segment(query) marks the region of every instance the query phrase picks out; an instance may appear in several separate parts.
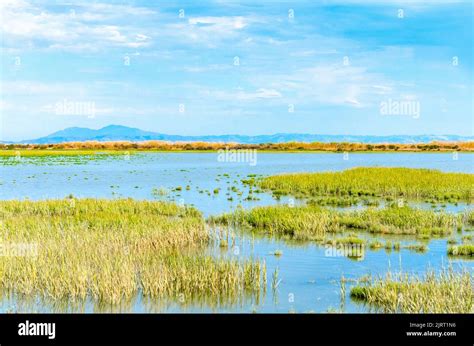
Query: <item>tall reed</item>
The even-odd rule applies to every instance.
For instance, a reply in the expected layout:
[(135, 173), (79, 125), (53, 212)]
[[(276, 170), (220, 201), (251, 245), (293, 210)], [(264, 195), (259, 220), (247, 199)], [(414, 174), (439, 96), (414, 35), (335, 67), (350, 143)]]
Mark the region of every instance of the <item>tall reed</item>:
[(235, 212), (209, 218), (210, 223), (220, 224), (230, 226), (243, 226), (252, 228), (263, 233), (296, 240), (323, 240), (328, 233), (351, 231), (362, 231), (380, 234), (418, 235), (423, 237), (444, 236), (451, 234), (456, 227), (462, 225), (463, 216), (442, 212), (437, 212), (407, 207), (390, 206), (382, 209), (373, 209), (342, 211), (314, 206), (278, 206), (258, 207), (248, 210), (236, 210)]
[(147, 297), (177, 299), (181, 296), (187, 302), (201, 296), (210, 296), (216, 299), (242, 296), (247, 293), (256, 295), (261, 287), (263, 267), (259, 262), (241, 262), (214, 258), (204, 254), (205, 247), (210, 243), (211, 239), (200, 212), (195, 209), (170, 203), (130, 200), (65, 199), (40, 201), (0, 201), (0, 243), (11, 247), (17, 244), (32, 244), (36, 246), (36, 253), (19, 254), (9, 253), (0, 257), (0, 289), (18, 294), (43, 296), (53, 300), (66, 299), (73, 300), (91, 297), (96, 301), (117, 304), (140, 293)]
[(389, 273), (384, 277), (379, 277), (374, 279), (369, 283), (365, 285), (358, 285), (351, 288), (351, 297), (365, 302), (376, 309), (386, 313), (474, 313), (474, 293), (473, 278), (472, 274), (466, 271), (462, 272), (456, 272), (451, 269), (445, 269), (438, 273), (430, 271), (422, 276), (415, 276), (404, 273)]

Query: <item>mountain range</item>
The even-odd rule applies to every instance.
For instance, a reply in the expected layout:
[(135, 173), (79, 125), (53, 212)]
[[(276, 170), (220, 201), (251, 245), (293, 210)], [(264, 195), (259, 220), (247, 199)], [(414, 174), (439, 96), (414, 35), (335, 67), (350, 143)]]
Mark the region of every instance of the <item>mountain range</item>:
[(17, 143), (51, 144), (64, 142), (101, 141), (142, 141), (153, 140), (170, 141), (174, 142), (179, 141), (227, 142), (233, 142), (245, 144), (274, 143), (295, 142), (348, 142), (371, 143), (428, 143), (434, 141), (474, 141), (474, 136), (444, 135), (400, 135), (378, 136), (346, 135), (297, 134), (287, 133), (280, 133), (269, 135), (258, 135), (254, 136), (242, 135), (218, 135), (186, 136), (162, 134), (119, 125), (110, 125), (97, 130), (88, 128), (72, 127), (59, 131), (53, 133), (47, 136), (35, 139), (21, 141)]

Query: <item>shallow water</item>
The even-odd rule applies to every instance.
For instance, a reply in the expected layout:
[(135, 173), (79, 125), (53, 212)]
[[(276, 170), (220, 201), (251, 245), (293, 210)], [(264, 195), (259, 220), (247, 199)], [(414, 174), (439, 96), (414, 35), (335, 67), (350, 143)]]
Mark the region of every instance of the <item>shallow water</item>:
[[(159, 197), (159, 199), (170, 199), (181, 203), (194, 205), (207, 216), (233, 210), (239, 203), (244, 207), (277, 203), (269, 194), (259, 194), (260, 201), (244, 201), (249, 188), (242, 186), (241, 179), (247, 179), (248, 174), (268, 175), (292, 172), (336, 171), (361, 166), (374, 166), (424, 168), (438, 169), (449, 172), (474, 172), (474, 154), (459, 154), (456, 161), (451, 154), (392, 153), (374, 154), (350, 154), (346, 161), (343, 154), (315, 153), (259, 153), (255, 167), (249, 163), (219, 162), (217, 153), (145, 153), (133, 155), (110, 156), (96, 160), (71, 158), (67, 157), (47, 159), (22, 158), (16, 165), (0, 165), (0, 199), (29, 199), (63, 198), (71, 194), (77, 197), (109, 198), (128, 197), (140, 199), (155, 199), (151, 189), (162, 187), (172, 189), (181, 186), (183, 191), (173, 191), (167, 198)], [(227, 197), (227, 189), (233, 186), (244, 192), (240, 199), (234, 191)], [(215, 188), (221, 188), (218, 194), (212, 193)], [(282, 198), (281, 203), (288, 203), (287, 198)], [(6, 161), (14, 162), (15, 158), (10, 158)], [(186, 185), (190, 185), (190, 190), (186, 191)], [(230, 174), (223, 178), (222, 174)], [(69, 160), (74, 160), (72, 165)], [(229, 202), (230, 195), (233, 199)]]
[[(474, 173), (474, 154), (460, 154), (455, 161), (452, 154), (416, 153), (350, 154), (346, 161), (343, 154), (307, 153), (258, 153), (257, 164), (218, 162), (216, 153), (145, 153), (128, 156), (104, 157), (98, 160), (57, 157), (52, 160), (23, 158), (11, 165), (13, 158), (0, 160), (0, 199), (31, 199), (62, 198), (71, 194), (77, 197), (109, 198), (130, 197), (138, 199), (174, 200), (179, 203), (195, 205), (206, 216), (233, 210), (238, 205), (248, 208), (258, 205), (267, 205), (277, 203), (288, 203), (288, 197), (277, 201), (268, 193), (255, 194), (261, 199), (257, 201), (245, 201), (249, 189), (240, 182), (250, 174), (267, 175), (291, 172), (334, 171), (361, 166), (373, 166), (431, 168), (451, 172)], [(250, 257), (265, 260), (267, 267), (268, 285), (266, 293), (257, 303), (254, 299), (246, 299), (234, 305), (215, 308), (210, 304), (179, 303), (173, 302), (145, 302), (140, 297), (122, 307), (97, 307), (90, 301), (80, 307), (55, 307), (46, 302), (29, 302), (13, 297), (0, 302), (0, 312), (9, 311), (132, 311), (136, 312), (157, 311), (178, 312), (182, 311), (269, 312), (321, 312), (337, 310), (348, 312), (365, 312), (368, 308), (349, 299), (350, 283), (346, 284), (346, 296), (341, 300), (341, 277), (356, 279), (365, 275), (383, 275), (389, 270), (423, 273), (429, 268), (437, 270), (450, 264), (456, 269), (465, 268), (474, 273), (474, 261), (459, 259), (453, 260), (447, 257), (447, 239), (435, 239), (427, 243), (429, 250), (423, 254), (403, 249), (398, 252), (374, 251), (366, 249), (361, 260), (353, 260), (313, 243), (298, 244), (265, 237), (254, 237), (250, 234), (235, 231), (235, 245), (223, 250), (216, 246), (209, 249), (210, 254), (241, 259)], [(278, 280), (282, 280), (275, 291), (271, 288), (272, 275), (277, 267), (279, 271)], [(152, 188), (165, 188), (170, 190), (169, 196), (154, 196)], [(471, 207), (463, 203), (458, 206), (446, 206), (448, 211), (457, 212)], [(242, 192), (241, 196), (229, 190), (233, 186)], [(400, 241), (413, 243), (417, 240), (404, 237)], [(277, 250), (283, 252), (281, 256), (272, 255)], [(180, 185), (181, 191), (170, 191)], [(220, 189), (219, 193), (213, 194), (216, 188)]]

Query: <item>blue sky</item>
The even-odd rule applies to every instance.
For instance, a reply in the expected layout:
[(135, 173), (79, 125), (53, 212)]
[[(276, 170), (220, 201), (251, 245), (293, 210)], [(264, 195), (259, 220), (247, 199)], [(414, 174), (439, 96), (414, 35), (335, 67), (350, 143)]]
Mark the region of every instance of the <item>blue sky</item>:
[[(71, 126), (98, 128), (111, 124), (125, 125), (163, 133), (184, 135), (301, 133), (371, 135), (410, 134), (448, 134), (473, 135), (473, 6), (470, 0), (418, 0), (253, 1), (102, 1), (98, 2), (4, 0), (0, 3), (2, 36), (0, 126), (0, 140), (32, 139)], [(382, 103), (417, 105), (420, 114), (381, 114)], [(71, 112), (58, 112), (57, 104), (74, 104)], [(93, 105), (94, 113), (84, 112), (80, 105)]]

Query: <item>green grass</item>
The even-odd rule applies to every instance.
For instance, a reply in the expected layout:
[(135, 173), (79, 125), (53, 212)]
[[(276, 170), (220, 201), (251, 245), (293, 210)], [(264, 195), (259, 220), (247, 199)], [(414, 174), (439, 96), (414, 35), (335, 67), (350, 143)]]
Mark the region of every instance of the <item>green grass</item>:
[(406, 249), (417, 252), (421, 252), (422, 253), (427, 251), (428, 249), (428, 247), (424, 244), (411, 244), (403, 246), (404, 249)]
[(326, 242), (326, 244), (335, 245), (340, 245), (338, 244), (347, 245), (365, 245), (366, 243), (366, 241), (362, 239), (355, 237), (344, 237), (340, 238), (328, 239)]
[[(351, 206), (356, 205), (362, 201), (359, 198), (355, 197), (331, 197), (325, 196), (327, 197), (319, 197), (311, 198), (308, 202), (309, 205), (320, 206), (326, 206), (343, 207), (347, 207)], [(278, 197), (278, 192), (277, 195)]]
[(164, 187), (156, 188), (156, 187), (152, 189), (152, 195), (155, 197), (161, 197), (166, 196), (170, 194), (170, 190)]
[(464, 244), (460, 245), (456, 245), (450, 246), (448, 248), (448, 254), (452, 256), (474, 256), (474, 244)]
[(451, 270), (444, 270), (438, 274), (431, 271), (421, 277), (413, 276), (401, 273), (395, 274), (388, 273), (385, 277), (379, 277), (364, 285), (357, 285), (352, 288), (350, 293), (352, 298), (363, 301), (377, 310), (387, 313), (474, 313), (474, 296), (473, 277), (469, 272), (456, 273)]
[(372, 250), (378, 250), (383, 248), (387, 251), (392, 251), (392, 250), (396, 251), (400, 251), (401, 247), (402, 247), (400, 243), (401, 242), (397, 242), (393, 243), (389, 240), (385, 241), (385, 244), (380, 241), (375, 239), (369, 242), (369, 248)]
[(423, 236), (445, 235), (451, 234), (455, 225), (462, 223), (462, 217), (444, 212), (437, 212), (408, 207), (409, 206), (400, 207), (394, 205), (381, 209), (368, 209), (349, 212), (340, 212), (339, 224), (345, 228), (365, 230), (372, 233), (389, 234), (409, 234)]
[(270, 235), (274, 235), (297, 240), (323, 240), (326, 230), (333, 227), (332, 211), (309, 207), (297, 207), (293, 208), (278, 206), (272, 206), (270, 207), (259, 207), (249, 210), (237, 210), (233, 213), (212, 217), (208, 220), (212, 223), (241, 226), (239, 225), (249, 226)]
[(67, 199), (40, 201), (0, 201), (2, 244), (37, 244), (37, 256), (0, 256), (0, 288), (8, 292), (30, 296), (37, 295), (55, 300), (82, 300), (88, 297), (101, 303), (117, 304), (142, 292), (144, 297), (175, 299), (182, 295), (187, 302), (202, 296), (212, 297), (218, 301), (242, 296), (248, 292), (255, 295), (261, 288), (263, 268), (261, 263), (254, 261), (239, 262), (231, 260), (217, 259), (204, 254), (205, 247), (212, 241), (200, 212), (193, 208), (183, 207), (170, 203), (124, 199), (120, 200)]
[(465, 213), (465, 222), (469, 225), (474, 226), (474, 209), (470, 210)]
[(377, 250), (383, 248), (384, 248), (384, 244), (381, 242), (377, 240), (372, 240), (369, 244), (369, 248), (373, 250)]
[(293, 207), (281, 206), (256, 207), (250, 210), (236, 210), (235, 212), (208, 218), (211, 223), (233, 226), (247, 226), (267, 234), (297, 240), (323, 240), (328, 233), (350, 231), (363, 231), (378, 234), (389, 234), (416, 235), (424, 237), (441, 236), (450, 235), (453, 231), (453, 226), (462, 222), (462, 216), (441, 212), (437, 213), (430, 210), (423, 210), (406, 207), (391, 206), (383, 209), (373, 209), (346, 211), (340, 211), (314, 206), (297, 206)]
[(41, 150), (24, 150), (0, 150), (0, 157), (15, 157), (19, 155), (21, 157), (37, 157), (60, 156), (89, 156), (112, 155), (122, 155), (131, 154), (135, 151), (124, 150), (120, 150), (94, 149), (96, 150), (88, 149), (68, 149), (60, 150), (56, 149), (52, 150), (45, 149)]
[(340, 172), (309, 173), (287, 174), (267, 177), (259, 181), (259, 186), (264, 189), (271, 190), (276, 196), (289, 194), (299, 197), (337, 196), (346, 198), (363, 196), (372, 197), (380, 197), (424, 199), (430, 199), (438, 201), (455, 201), (462, 200), (469, 201), (473, 200), (474, 175), (462, 173), (445, 173), (436, 170), (401, 168), (367, 168), (362, 167), (347, 170)]
[(15, 166), (24, 164), (45, 166), (72, 165), (82, 165), (92, 161), (119, 160), (129, 160), (133, 152), (123, 151), (99, 150), (42, 150), (44, 151), (34, 150), (5, 151), (0, 150), (0, 165), (5, 166)]

